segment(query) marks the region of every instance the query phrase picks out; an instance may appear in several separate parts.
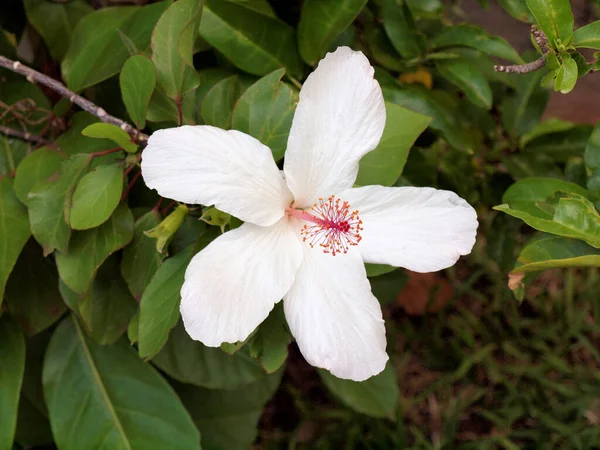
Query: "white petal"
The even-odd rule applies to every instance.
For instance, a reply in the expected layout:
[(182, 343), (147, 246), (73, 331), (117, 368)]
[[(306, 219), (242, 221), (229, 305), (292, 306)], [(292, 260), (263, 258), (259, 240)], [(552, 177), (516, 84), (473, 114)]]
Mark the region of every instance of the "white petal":
[(387, 360), (385, 330), (380, 304), (371, 292), (370, 286), (359, 252), (353, 249), (346, 254), (333, 256), (305, 246), (304, 259), (290, 292), (284, 298), (284, 311), (290, 329), (304, 357), (311, 365), (329, 370), (336, 377), (358, 381), (362, 381), (381, 372), (384, 368)]
[(365, 186), (340, 193), (339, 197), (349, 202), (351, 208), (359, 210), (359, 216), (363, 223), (362, 240), (357, 246), (365, 262), (387, 264), (405, 268), (417, 272), (433, 272), (452, 266), (463, 255), (469, 254), (475, 242), (478, 223), (476, 212), (468, 203), (453, 192), (430, 188)]
[(274, 161), (270, 150), (253, 137), (234, 130), (228, 131), (209, 126), (182, 126), (182, 127), (160, 130), (152, 134), (144, 151), (141, 166), (144, 180), (151, 189), (156, 189), (161, 196), (192, 204), (212, 205), (245, 221), (265, 226), (273, 224), (283, 216), (285, 209), (290, 205), (292, 197)]
[(210, 346), (218, 346), (222, 343), (242, 341), (266, 318), (273, 307), (286, 293), (292, 284), (302, 260), (302, 245), (286, 218), (269, 227), (261, 227), (247, 223), (219, 237), (193, 258), (186, 271), (182, 293), (181, 312), (186, 331), (192, 338)]
[(284, 166), (287, 182), (295, 197), (296, 207), (307, 207), (320, 197), (325, 198), (352, 186), (357, 176), (359, 159), (378, 145), (385, 125), (386, 116), (384, 102), (380, 86), (373, 78), (374, 71), (366, 57), (360, 52), (353, 51), (347, 47), (341, 47), (321, 60), (316, 70), (309, 75), (300, 92), (300, 98), (294, 117), (289, 137)]

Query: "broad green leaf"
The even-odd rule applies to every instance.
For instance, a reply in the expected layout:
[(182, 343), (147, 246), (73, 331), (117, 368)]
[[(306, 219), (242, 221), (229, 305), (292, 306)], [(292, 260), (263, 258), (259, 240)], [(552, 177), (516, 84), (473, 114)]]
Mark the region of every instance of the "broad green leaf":
[(160, 18), (153, 31), (151, 40), (152, 50), (152, 61), (155, 67), (157, 83), (168, 97), (172, 99), (177, 103), (181, 101), (184, 94), (196, 88), (199, 84), (199, 78), (192, 64), (192, 54), (194, 42), (202, 9), (202, 1), (196, 0), (179, 0), (170, 6)]
[(135, 224), (134, 236), (131, 244), (124, 248), (121, 264), (121, 272), (127, 284), (132, 295), (139, 301), (142, 297), (143, 292), (149, 284), (155, 273), (160, 267), (162, 263), (163, 255), (157, 252), (155, 241), (147, 236), (143, 233), (153, 228), (159, 224), (161, 220), (160, 215), (157, 210), (152, 210), (139, 218)]
[[(17, 103), (22, 103), (24, 99), (27, 99), (26, 113), (27, 121), (27, 131), (33, 134), (41, 133), (47, 123), (47, 110), (51, 110), (51, 105), (48, 99), (40, 87), (33, 83), (31, 83), (18, 74), (16, 79), (4, 81), (0, 84), (0, 97), (5, 105), (17, 107)], [(0, 124), (22, 131), (22, 128), (16, 120), (14, 114), (4, 110), (0, 120)], [(24, 143), (26, 147), (28, 143), (14, 138), (10, 138), (11, 140)]]
[(564, 94), (568, 93), (574, 88), (578, 78), (578, 68), (577, 64), (571, 57), (563, 59), (563, 63), (559, 69), (555, 79), (554, 88), (555, 91), (559, 91)]
[(543, 202), (557, 192), (564, 192), (576, 194), (584, 197), (588, 196), (586, 190), (577, 184), (558, 179), (535, 177), (531, 177), (520, 180), (510, 186), (503, 195), (502, 201), (509, 204), (517, 202)]
[(9, 176), (13, 176), (23, 160), (25, 159), (29, 151), (30, 146), (27, 142), (8, 136), (0, 134), (0, 176), (4, 177)]
[(384, 264), (377, 264), (365, 263), (365, 267), (368, 278), (375, 277), (394, 271), (398, 268)]
[(420, 134), (424, 132), (430, 122), (431, 118), (386, 101), (386, 123), (382, 137), (376, 149), (366, 154), (360, 161), (358, 177), (355, 183), (362, 186), (376, 184), (386, 186), (392, 186), (400, 176), (407, 160), (409, 151)]
[(534, 16), (539, 27), (546, 35), (551, 46), (554, 47), (557, 39), (561, 39), (564, 44), (570, 38), (573, 32), (574, 18), (569, 0), (526, 0), (527, 5), (531, 12)]
[(279, 69), (259, 80), (247, 89), (237, 102), (233, 112), (232, 124), (235, 129), (251, 135), (270, 148), (276, 161), (282, 158), (285, 152), (289, 132), (298, 98), (297, 92), (287, 84), (281, 81), (285, 69)]
[(20, 390), (22, 384), (25, 365), (25, 340), (20, 328), (7, 317), (0, 318), (0, 418), (0, 448), (11, 450), (15, 433)]
[(130, 211), (124, 204), (120, 204), (116, 209), (110, 219), (99, 227), (90, 230), (75, 232), (71, 240), (68, 253), (59, 252), (56, 256), (56, 261), (60, 277), (70, 289), (80, 294), (85, 294), (88, 290), (97, 271), (100, 266), (108, 256), (126, 245), (132, 240), (134, 227), (133, 217)]
[(0, 181), (0, 288), (0, 306), (2, 303), (6, 283), (23, 248), (31, 235), (29, 223), (27, 219), (27, 210), (18, 200), (13, 190), (10, 178), (2, 178)]
[(313, 67), (324, 55), (329, 46), (354, 20), (365, 6), (366, 0), (306, 0), (302, 3), (302, 7), (298, 29), (298, 47), (303, 60)]
[(573, 36), (571, 43), (574, 47), (579, 48), (589, 48), (593, 49), (600, 50), (600, 20), (591, 23), (578, 29), (574, 31)]
[(420, 45), (419, 36), (410, 10), (407, 3), (403, 0), (383, 0), (381, 12), (381, 19), (383, 22), (383, 26), (390, 41), (395, 50), (406, 59), (418, 57), (423, 51)]
[(527, 143), (523, 150), (522, 154), (531, 153), (538, 155), (542, 154), (551, 158), (555, 161), (562, 163), (567, 161), (570, 157), (579, 156), (583, 153), (593, 129), (592, 125), (578, 124), (570, 129), (543, 135), (536, 138)]
[(42, 248), (32, 239), (25, 246), (17, 262), (7, 283), (5, 295), (6, 306), (9, 312), (21, 326), (28, 335), (34, 335), (49, 327), (62, 316), (66, 308), (58, 290), (58, 274), (55, 266), (50, 259), (44, 257)]
[(537, 239), (525, 246), (518, 257), (516, 265), (512, 272), (515, 273), (539, 271), (551, 268), (585, 267), (600, 267), (600, 250), (589, 245), (579, 240), (560, 237), (547, 237), (545, 238)]
[(44, 390), (57, 447), (63, 450), (78, 450), (85, 448), (129, 449), (133, 450), (170, 449), (192, 450), (200, 448), (199, 435), (189, 415), (168, 383), (149, 365), (142, 362), (124, 339), (111, 346), (101, 346), (88, 339), (72, 316), (64, 320), (53, 335), (45, 357), (43, 373)]
[(141, 55), (135, 55), (127, 59), (120, 74), (120, 85), (123, 101), (127, 109), (128, 114), (138, 129), (144, 129), (146, 121), (146, 116), (149, 106), (150, 100), (156, 84), (156, 78), (154, 66), (151, 60)]
[(502, 105), (502, 121), (503, 125), (511, 136), (518, 137), (530, 131), (539, 121), (546, 108), (549, 96), (548, 92), (540, 87), (540, 81), (544, 75), (542, 71), (536, 71), (526, 74), (519, 74), (518, 81), (518, 88), (515, 92), (505, 96)]
[(233, 389), (264, 378), (267, 374), (260, 364), (242, 349), (233, 355), (227, 354), (219, 348), (205, 346), (200, 342), (192, 340), (185, 331), (183, 325), (180, 321), (172, 331), (166, 344), (158, 354), (152, 359), (152, 363), (173, 378), (181, 382), (211, 389)]
[(93, 123), (99, 123), (99, 119), (92, 115), (86, 112), (81, 111), (74, 114), (71, 118), (71, 122), (70, 126), (66, 132), (59, 136), (55, 143), (66, 155), (73, 155), (81, 153), (91, 153), (110, 149), (115, 147), (114, 143), (108, 139), (90, 138), (82, 134), (83, 130)]
[(267, 16), (272, 17), (277, 17), (272, 7), (269, 3), (269, 0), (226, 0), (233, 3), (237, 3), (243, 6), (248, 9), (255, 11)]
[(200, 86), (195, 90), (197, 116), (196, 117), (196, 121), (199, 125), (203, 123), (201, 112), (204, 99), (210, 90), (220, 82), (236, 74), (231, 71), (221, 68), (211, 68), (198, 71), (200, 79)]
[(383, 29), (374, 22), (368, 22), (364, 31), (364, 38), (369, 49), (373, 60), (384, 69), (396, 72), (400, 72), (406, 69), (405, 65), (401, 60), (402, 58), (393, 47)]
[(534, 19), (526, 4), (523, 0), (498, 0), (498, 2), (503, 9), (514, 18), (520, 21), (528, 23), (532, 23)]
[(31, 153), (23, 159), (16, 170), (14, 182), (14, 189), (15, 193), (21, 202), (26, 205), (28, 204), (28, 194), (37, 183), (46, 179), (59, 170), (59, 167), (64, 158), (60, 153), (45, 147)]
[(250, 448), (256, 439), (258, 434), (257, 426), (265, 405), (275, 393), (280, 384), (283, 371), (280, 371), (234, 390), (209, 389), (178, 383), (173, 383), (175, 388), (199, 430), (202, 437), (202, 445), (204, 450), (246, 450)]
[(58, 174), (37, 183), (28, 195), (29, 219), (32, 234), (44, 249), (44, 255), (47, 255), (56, 249), (66, 253), (68, 247), (71, 231), (65, 219), (65, 203), (70, 204), (71, 197), (77, 183), (90, 163), (89, 155), (76, 155), (67, 160), (63, 161), (60, 165)]
[(440, 74), (466, 94), (468, 99), (474, 104), (485, 109), (490, 109), (492, 105), (493, 97), (489, 83), (477, 68), (468, 63), (460, 61), (448, 60), (446, 61), (438, 61), (437, 67)]
[(517, 244), (517, 240), (520, 236), (518, 232), (521, 225), (521, 222), (505, 214), (498, 214), (493, 218), (488, 236), (487, 243), (485, 250), (488, 256), (497, 266), (503, 273), (508, 273), (513, 266), (516, 254), (515, 251)]
[(99, 269), (90, 289), (85, 295), (79, 295), (68, 288), (64, 283), (60, 282), (60, 291), (65, 301), (82, 321), (88, 335), (100, 345), (107, 345), (112, 344), (118, 340), (126, 330), (130, 321), (137, 310), (137, 303), (130, 293), (126, 284), (119, 274), (118, 258), (111, 256)]
[(521, 147), (525, 147), (528, 143), (537, 138), (544, 135), (565, 131), (569, 131), (577, 125), (576, 123), (566, 121), (556, 118), (549, 118), (539, 123), (532, 129), (521, 137), (520, 142)]
[(302, 76), (302, 64), (296, 48), (295, 34), (293, 28), (275, 18), (272, 18), (243, 7), (243, 3), (238, 4), (229, 2), (225, 0), (206, 0), (199, 29), (200, 35), (237, 67), (244, 71), (254, 75), (263, 76), (279, 68), (285, 67), (293, 76)]
[(280, 369), (287, 359), (288, 353), (288, 345), (291, 341), (291, 335), (288, 331), (282, 303), (276, 305), (267, 318), (258, 328), (256, 332), (249, 341), (248, 347), (250, 354), (253, 358), (257, 359), (266, 372), (270, 374)]
[(88, 3), (83, 0), (76, 0), (65, 2), (56, 2), (45, 0), (24, 0), (23, 4), (29, 21), (40, 34), (43, 38), (54, 60), (60, 61), (64, 56), (69, 46), (74, 28), (78, 21), (94, 10)]
[(455, 26), (447, 27), (439, 34), (432, 39), (429, 44), (432, 49), (440, 49), (450, 47), (468, 47), (476, 49), (488, 55), (505, 59), (519, 64), (523, 63), (523, 60), (509, 43), (505, 40), (499, 37), (489, 35), (483, 28), (468, 24), (461, 24)]
[(138, 342), (139, 316), (139, 308), (136, 313), (131, 320), (128, 326), (127, 331), (127, 336), (129, 340), (132, 345)]
[(88, 126), (82, 130), (82, 135), (92, 138), (108, 139), (114, 142), (117, 146), (121, 147), (129, 153), (133, 153), (137, 152), (138, 147), (135, 143), (131, 141), (129, 134), (119, 127), (115, 125), (107, 123), (97, 122)]
[(241, 94), (242, 87), (238, 76), (235, 75), (224, 79), (218, 83), (208, 91), (203, 99), (201, 110), (201, 116), (205, 124), (215, 126), (227, 130), (231, 129), (232, 117), (234, 107)]
[(118, 205), (120, 200), (123, 186), (123, 169), (119, 164), (108, 165), (100, 166), (89, 172), (81, 178), (72, 196), (69, 222), (72, 229), (77, 230), (85, 230), (96, 227), (106, 222)]
[(73, 90), (78, 91), (107, 79), (118, 73), (127, 59), (131, 54), (126, 42), (133, 45), (141, 52), (149, 46), (152, 32), (158, 20), (172, 1), (167, 0), (142, 7), (127, 6), (109, 7), (96, 10), (79, 21), (72, 35), (71, 44), (61, 65), (62, 72), (68, 87)]
[(596, 207), (600, 212), (600, 125), (597, 124), (587, 143), (585, 151), (585, 164), (589, 172), (587, 184), (590, 199), (594, 202)]
[(318, 372), (328, 390), (345, 405), (359, 412), (373, 417), (384, 418), (384, 417), (391, 418), (395, 417), (395, 410), (399, 397), (399, 389), (397, 383), (393, 365), (389, 361), (383, 372), (362, 382), (357, 382), (350, 380), (336, 378), (327, 371), (319, 369)]

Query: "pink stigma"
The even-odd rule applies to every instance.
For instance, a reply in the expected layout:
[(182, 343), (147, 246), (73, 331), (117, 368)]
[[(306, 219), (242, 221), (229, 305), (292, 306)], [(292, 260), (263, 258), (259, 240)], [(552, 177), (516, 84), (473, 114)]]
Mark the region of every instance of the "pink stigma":
[(356, 246), (361, 240), (362, 222), (358, 215), (358, 210), (351, 211), (349, 203), (341, 200), (333, 195), (326, 200), (319, 198), (319, 202), (314, 204), (309, 210), (299, 210), (290, 208), (286, 211), (291, 215), (307, 222), (300, 231), (303, 241), (308, 243), (311, 247), (320, 246), (324, 253), (335, 255), (339, 253), (347, 253), (350, 246)]

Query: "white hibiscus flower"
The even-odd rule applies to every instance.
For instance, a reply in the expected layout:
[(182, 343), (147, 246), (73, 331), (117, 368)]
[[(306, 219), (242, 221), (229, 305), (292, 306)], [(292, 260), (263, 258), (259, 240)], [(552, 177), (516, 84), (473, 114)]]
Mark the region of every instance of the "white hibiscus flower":
[(385, 108), (380, 86), (373, 78), (373, 69), (362, 53), (343, 47), (325, 57), (303, 85), (290, 132), (283, 173), (275, 165), (270, 149), (248, 134), (206, 126), (185, 126), (154, 132), (143, 154), (142, 171), (146, 184), (162, 196), (191, 204), (212, 205), (245, 221), (243, 225), (220, 236), (191, 260), (181, 292), (181, 312), (185, 328), (191, 337), (209, 346), (245, 340), (282, 298), (288, 324), (306, 361), (327, 370), (337, 377), (361, 381), (381, 372), (387, 362), (385, 329), (380, 304), (372, 294), (363, 263), (383, 263), (420, 272), (438, 271), (454, 264), (460, 256), (468, 254), (474, 245), (477, 223), (475, 210), (455, 193), (427, 188), (367, 186), (353, 189), (361, 157), (378, 146), (385, 124)]

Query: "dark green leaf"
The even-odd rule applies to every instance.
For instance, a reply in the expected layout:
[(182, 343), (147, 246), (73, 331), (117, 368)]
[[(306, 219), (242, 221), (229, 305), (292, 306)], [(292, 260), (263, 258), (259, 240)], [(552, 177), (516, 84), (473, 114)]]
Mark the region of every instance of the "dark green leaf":
[(200, 86), (195, 90), (196, 98), (196, 105), (197, 113), (196, 122), (199, 124), (204, 123), (201, 115), (201, 111), (204, 99), (210, 90), (221, 81), (234, 75), (234, 72), (221, 68), (212, 68), (198, 71), (200, 79)]
[(385, 264), (376, 264), (366, 263), (365, 268), (367, 273), (367, 277), (376, 277), (393, 271), (397, 269), (397, 267), (390, 266)]
[(120, 74), (120, 84), (123, 101), (132, 120), (138, 129), (144, 129), (146, 121), (146, 116), (149, 106), (150, 100), (156, 84), (156, 77), (153, 62), (144, 56), (138, 55), (134, 55), (126, 61)]
[(557, 192), (563, 192), (572, 193), (586, 197), (587, 193), (585, 189), (578, 185), (573, 183), (558, 179), (535, 177), (530, 178), (526, 178), (515, 183), (507, 189), (503, 196), (502, 201), (509, 204), (517, 202), (543, 202)]
[(517, 243), (518, 231), (521, 225), (521, 222), (505, 214), (499, 214), (493, 219), (488, 236), (488, 242), (486, 248), (486, 252), (489, 258), (496, 263), (501, 272), (507, 273), (514, 265), (515, 257), (515, 251)]
[(54, 59), (60, 61), (64, 56), (70, 43), (73, 30), (78, 21), (88, 14), (93, 11), (92, 7), (86, 2), (82, 0), (76, 0), (65, 2), (56, 2), (45, 0), (24, 0), (23, 4), (25, 8), (29, 22), (33, 25), (43, 38)]
[(131, 244), (125, 247), (121, 263), (121, 272), (127, 284), (132, 295), (139, 301), (142, 297), (144, 291), (161, 265), (163, 257), (156, 249), (156, 245), (154, 240), (143, 233), (153, 228), (159, 224), (161, 220), (160, 214), (156, 210), (152, 210), (139, 218), (135, 224), (134, 236)]
[(573, 34), (573, 38), (570, 44), (578, 48), (588, 48), (600, 50), (600, 21), (596, 21), (577, 29)]
[(97, 227), (107, 221), (119, 203), (123, 186), (123, 169), (119, 164), (108, 165), (100, 166), (89, 172), (81, 178), (72, 196), (70, 212), (70, 225), (73, 230), (84, 230)]
[(215, 126), (227, 130), (231, 129), (232, 117), (234, 107), (241, 94), (242, 87), (239, 81), (239, 77), (235, 75), (224, 79), (218, 83), (208, 91), (203, 99), (201, 111), (202, 120), (205, 124)]
[(366, 4), (366, 0), (331, 0), (327, 1), (315, 0), (305, 0), (302, 4), (300, 20), (298, 27), (298, 47), (303, 60), (313, 67), (324, 55), (329, 46), (355, 19)]
[(389, 361), (385, 369), (381, 373), (362, 382), (358, 382), (336, 378), (327, 371), (319, 369), (318, 372), (325, 385), (342, 403), (358, 412), (374, 417), (391, 418), (395, 417), (395, 410), (399, 397), (399, 389), (397, 383), (393, 365)]
[(491, 89), (488, 82), (478, 69), (470, 64), (462, 61), (446, 60), (448, 61), (438, 61), (437, 66), (439, 73), (466, 94), (470, 101), (476, 105), (489, 110), (491, 108), (493, 99)]
[(44, 249), (44, 255), (47, 255), (56, 249), (66, 253), (68, 247), (71, 231), (65, 219), (65, 205), (70, 203), (72, 194), (77, 183), (90, 163), (89, 155), (76, 155), (61, 163), (58, 174), (37, 183), (28, 195), (29, 217), (32, 234)]
[(199, 430), (202, 437), (202, 445), (204, 450), (248, 450), (257, 437), (258, 433), (257, 426), (265, 405), (274, 394), (280, 383), (283, 370), (254, 382), (233, 390), (210, 389), (175, 383), (175, 388)]
[(521, 137), (520, 142), (521, 147), (525, 147), (530, 142), (536, 138), (548, 134), (556, 133), (570, 130), (577, 126), (576, 123), (564, 121), (557, 118), (549, 118), (539, 123), (535, 127)]
[(532, 23), (534, 19), (529, 10), (526, 4), (523, 0), (498, 0), (498, 2), (506, 12), (516, 19), (528, 23)]
[(25, 365), (25, 339), (19, 327), (12, 322), (7, 316), (0, 318), (0, 416), (2, 419), (0, 422), (0, 448), (11, 449), (12, 447), (15, 432), (20, 390), (22, 384)]
[(585, 151), (585, 162), (586, 166), (589, 171), (587, 186), (590, 198), (595, 204), (596, 208), (600, 211), (600, 125), (597, 124), (587, 143)]
[(0, 176), (4, 177), (9, 176), (13, 176), (23, 160), (25, 159), (29, 150), (29, 146), (27, 142), (11, 137), (3, 135), (0, 135)]
[(91, 138), (108, 139), (114, 142), (117, 146), (121, 147), (129, 153), (133, 153), (137, 152), (138, 147), (131, 139), (128, 133), (119, 127), (115, 125), (107, 123), (98, 122), (90, 125), (81, 131), (83, 135)]
[(243, 349), (232, 355), (227, 354), (219, 348), (208, 347), (199, 342), (192, 340), (185, 331), (183, 324), (179, 322), (177, 326), (173, 329), (166, 344), (162, 349), (152, 360), (155, 365), (171, 377), (181, 382), (211, 389), (235, 389), (243, 385), (257, 381), (264, 378), (266, 374), (260, 363), (247, 354)]
[(0, 306), (2, 303), (6, 283), (21, 252), (27, 241), (31, 235), (29, 223), (27, 219), (27, 210), (18, 200), (13, 190), (10, 178), (2, 178), (0, 181), (0, 255), (2, 255), (0, 262)]
[(142, 362), (124, 339), (111, 346), (101, 346), (88, 339), (73, 318), (67, 318), (58, 328), (52, 338), (46, 354), (43, 373), (44, 390), (48, 406), (53, 433), (58, 447), (65, 450), (79, 450), (83, 448), (138, 449), (200, 449), (199, 435), (190, 417), (173, 390), (151, 366)]
[(296, 48), (295, 35), (294, 30), (286, 24), (274, 18), (269, 17), (225, 0), (206, 0), (199, 30), (201, 36), (226, 57), (237, 67), (251, 74), (262, 76), (282, 67), (286, 68), (292, 75), (300, 76), (302, 72), (302, 64)]
[(419, 44), (418, 35), (411, 12), (407, 4), (404, 0), (383, 0), (381, 14), (381, 18), (383, 22), (383, 26), (390, 41), (393, 46), (399, 54), (408, 59), (417, 57), (423, 52)]
[(291, 336), (287, 328), (282, 302), (274, 306), (274, 308), (249, 341), (248, 347), (251, 356), (258, 360), (267, 373), (271, 374), (280, 369), (287, 359), (288, 353), (287, 347), (291, 340)]
[(355, 183), (362, 186), (366, 185), (377, 184), (385, 186), (392, 186), (401, 174), (407, 159), (409, 151), (418, 137), (429, 125), (431, 118), (411, 111), (390, 102), (386, 102), (386, 123), (382, 137), (376, 149), (364, 156), (360, 162), (358, 177)]
[(89, 230), (74, 233), (70, 244), (68, 253), (59, 252), (56, 256), (56, 261), (60, 277), (70, 289), (80, 294), (85, 294), (89, 288), (98, 268), (109, 255), (128, 244), (132, 240), (134, 227), (133, 217), (130, 211), (124, 204), (120, 204), (116, 209), (110, 219), (99, 227)]
[(518, 80), (518, 89), (513, 93), (506, 96), (503, 101), (502, 106), (502, 124), (511, 135), (516, 137), (524, 134), (531, 130), (539, 121), (546, 107), (549, 96), (549, 92), (540, 88), (540, 81), (544, 75), (543, 71), (536, 71), (526, 74), (520, 74)]
[(579, 124), (570, 129), (558, 132), (542, 135), (530, 141), (524, 148), (524, 153), (544, 154), (559, 162), (565, 162), (570, 156), (579, 156), (583, 153), (593, 129), (590, 125)]
[(80, 153), (90, 153), (110, 149), (115, 147), (114, 143), (107, 139), (90, 138), (82, 135), (82, 131), (91, 124), (98, 123), (99, 119), (89, 113), (81, 111), (74, 114), (71, 119), (71, 123), (69, 129), (58, 138), (55, 143), (62, 151), (68, 155), (74, 155)]
[(63, 315), (66, 308), (58, 290), (58, 274), (55, 266), (50, 259), (43, 256), (43, 250), (32, 239), (24, 248), (15, 266), (6, 286), (5, 298), (7, 309), (28, 335), (35, 335), (50, 326)]
[(259, 80), (247, 89), (245, 93), (240, 97), (233, 112), (233, 128), (251, 135), (270, 148), (276, 161), (282, 158), (286, 149), (288, 136), (298, 98), (297, 92), (285, 83), (281, 82), (284, 73), (284, 69), (279, 69)]
[(517, 260), (517, 263), (512, 272), (514, 273), (539, 271), (551, 268), (587, 267), (600, 267), (600, 250), (590, 246), (584, 242), (578, 240), (561, 237), (544, 237), (546, 238), (537, 239), (527, 245), (521, 252)]
[(568, 93), (574, 88), (578, 78), (578, 68), (577, 64), (574, 60), (570, 58), (563, 58), (563, 63), (559, 69), (555, 79), (554, 90), (559, 91), (564, 94)]
[(23, 159), (16, 171), (14, 182), (14, 192), (22, 203), (28, 204), (28, 194), (37, 183), (48, 178), (54, 173), (58, 171), (60, 164), (64, 158), (60, 153), (48, 148), (41, 148), (31, 153)]
[(573, 32), (574, 18), (569, 0), (526, 0), (528, 7), (534, 16), (539, 27), (546, 35), (552, 47), (556, 46), (555, 41), (559, 38), (564, 44), (570, 38)]
[[(3, 107), (3, 111), (0, 123), (11, 128), (23, 131), (22, 126), (19, 125), (19, 120), (14, 120), (20, 117), (27, 116), (27, 131), (33, 134), (40, 133), (46, 125), (48, 116), (48, 112), (51, 108), (50, 102), (41, 89), (35, 84), (29, 82), (19, 76), (16, 80), (3, 81), (0, 85), (0, 97), (5, 105), (16, 108), (17, 114), (9, 110), (5, 110), (6, 106)], [(20, 142), (26, 145), (27, 147), (28, 143), (14, 138), (10, 138), (11, 141)]]

